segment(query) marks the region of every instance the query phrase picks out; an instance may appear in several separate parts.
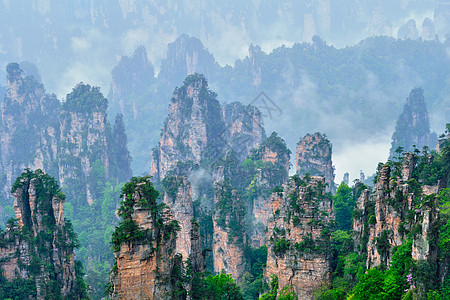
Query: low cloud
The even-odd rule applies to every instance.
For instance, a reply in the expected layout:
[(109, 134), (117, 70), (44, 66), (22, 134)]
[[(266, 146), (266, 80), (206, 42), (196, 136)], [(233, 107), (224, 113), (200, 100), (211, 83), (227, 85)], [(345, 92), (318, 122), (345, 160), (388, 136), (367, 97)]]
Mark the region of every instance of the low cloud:
[(385, 162), (389, 155), (389, 151), (391, 144), (391, 130), (385, 134), (371, 137), (364, 142), (354, 142), (342, 143), (338, 146), (334, 146), (333, 163), (336, 167), (335, 174), (335, 181), (338, 185), (342, 181), (344, 173), (348, 172), (350, 176), (350, 183), (355, 179), (359, 179), (361, 169), (365, 174), (367, 178), (377, 171), (376, 169), (379, 162)]

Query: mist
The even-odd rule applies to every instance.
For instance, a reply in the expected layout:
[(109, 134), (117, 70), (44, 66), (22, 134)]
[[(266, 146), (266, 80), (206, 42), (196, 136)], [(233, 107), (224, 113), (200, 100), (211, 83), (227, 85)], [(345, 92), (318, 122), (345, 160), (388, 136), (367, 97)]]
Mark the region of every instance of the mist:
[[(389, 159), (394, 138), (422, 141), (433, 136), (433, 145), (419, 145), (435, 149), (436, 135), (443, 134), (450, 119), (450, 8), (447, 1), (429, 0), (363, 1), (357, 0), (281, 1), (263, 0), (179, 0), (167, 1), (131, 0), (44, 0), (24, 1), (2, 0), (0, 6), (0, 224), (3, 228), (20, 211), (10, 189), (35, 176), (50, 180), (53, 194), (59, 183), (66, 203), (51, 203), (48, 210), (71, 219), (74, 227), (64, 221), (65, 226), (78, 234), (80, 247), (63, 257), (83, 262), (86, 272), (81, 277), (91, 289), (85, 292), (93, 299), (104, 299), (104, 287), (117, 269), (114, 253), (124, 240), (138, 236), (137, 223), (129, 222), (119, 229), (122, 219), (134, 219), (134, 207), (124, 207), (136, 200), (134, 190), (144, 185), (152, 199), (139, 202), (139, 214), (152, 204), (152, 216), (157, 216), (160, 202), (173, 199), (167, 206), (169, 211), (175, 203), (185, 229), (198, 221), (201, 227), (198, 240), (203, 251), (197, 258), (207, 256), (206, 266), (214, 272), (213, 251), (234, 255), (225, 265), (235, 263), (242, 251), (242, 268), (246, 299), (255, 299), (263, 293), (263, 272), (273, 247), (309, 250), (307, 256), (294, 256), (303, 259), (314, 256), (319, 248), (308, 244), (316, 233), (329, 240), (320, 244), (343, 243), (321, 252), (356, 249), (350, 226), (355, 194), (346, 198), (347, 203), (336, 209), (331, 203), (345, 200), (326, 196), (318, 219), (305, 218), (301, 192), (294, 202), (287, 199), (290, 175), (296, 174), (296, 144), (308, 134), (321, 133), (319, 141), (328, 148), (311, 151), (311, 171), (325, 176), (334, 173), (337, 186), (349, 172), (350, 186), (357, 186), (362, 171), (367, 179), (375, 174), (378, 164)], [(290, 242), (284, 238), (291, 233), (277, 224), (269, 231), (269, 217), (284, 213), (276, 220), (302, 224), (314, 234), (303, 240), (298, 236)], [(353, 258), (365, 255), (333, 252), (333, 265), (345, 268), (354, 263), (363, 269), (371, 264)], [(336, 239), (330, 238), (336, 231), (321, 226), (334, 218), (334, 208), (347, 225)], [(375, 228), (385, 230), (372, 242), (372, 253), (389, 231), (383, 219)], [(152, 246), (135, 266), (150, 257), (167, 257), (156, 253), (166, 247)], [(175, 222), (161, 231), (175, 244), (177, 227)], [(412, 90), (421, 90), (418, 105), (405, 106)], [(279, 200), (296, 204), (272, 211), (272, 204)], [(432, 185), (437, 178), (423, 175), (421, 184)], [(365, 215), (360, 227), (375, 224)], [(410, 193), (404, 183), (395, 195)], [(247, 152), (234, 156), (233, 150), (241, 146)], [(398, 215), (409, 219), (413, 210), (406, 210)], [(179, 280), (178, 287), (186, 288), (190, 283)], [(412, 221), (395, 219), (395, 226)], [(430, 219), (420, 214), (413, 221)], [(41, 167), (45, 173), (28, 173)], [(46, 251), (53, 255), (63, 248)], [(220, 247), (212, 245), (220, 236)], [(432, 153), (440, 164), (438, 151)], [(0, 230), (1, 239), (9, 231)], [(411, 275), (413, 267), (401, 276)], [(34, 207), (23, 209), (28, 215)], [(187, 182), (190, 188), (179, 190)], [(6, 260), (0, 258), (0, 270)], [(352, 289), (356, 281), (344, 287)], [(301, 187), (311, 184), (308, 178)], [(338, 273), (330, 269), (331, 278)], [(388, 240), (400, 240), (399, 235)], [(158, 222), (165, 222), (166, 214)]]

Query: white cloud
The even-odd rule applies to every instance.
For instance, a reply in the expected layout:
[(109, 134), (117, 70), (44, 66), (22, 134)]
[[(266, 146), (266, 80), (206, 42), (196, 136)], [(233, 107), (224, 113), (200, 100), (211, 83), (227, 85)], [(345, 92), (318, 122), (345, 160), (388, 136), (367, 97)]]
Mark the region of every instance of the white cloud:
[(342, 143), (334, 147), (333, 162), (336, 167), (335, 176), (336, 174), (335, 181), (338, 185), (342, 181), (344, 173), (349, 172), (350, 176), (350, 183), (355, 179), (359, 179), (361, 169), (365, 173), (366, 178), (372, 175), (376, 170), (378, 162), (384, 162), (388, 159), (391, 140), (391, 131), (387, 131), (387, 133), (383, 135), (374, 136), (363, 142), (354, 142)]

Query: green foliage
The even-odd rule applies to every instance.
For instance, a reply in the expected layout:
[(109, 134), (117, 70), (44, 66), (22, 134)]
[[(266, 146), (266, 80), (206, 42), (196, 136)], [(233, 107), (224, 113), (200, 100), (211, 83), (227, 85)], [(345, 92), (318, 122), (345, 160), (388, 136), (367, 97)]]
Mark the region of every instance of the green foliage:
[(30, 279), (26, 280), (27, 279), (18, 278), (11, 281), (6, 280), (1, 274), (0, 277), (0, 299), (9, 299), (20, 300), (25, 299), (29, 297), (32, 298), (36, 298), (37, 293), (36, 289), (36, 285), (34, 280)]
[(107, 108), (108, 104), (107, 100), (102, 94), (99, 87), (92, 87), (88, 84), (79, 83), (76, 87), (73, 88), (72, 92), (67, 95), (65, 102), (63, 102), (63, 107), (66, 111), (81, 112), (90, 112), (99, 110), (105, 112)]
[[(24, 206), (22, 218), (24, 226), (19, 228), (15, 219), (8, 221), (10, 241), (5, 241), (4, 232), (0, 232), (1, 236), (0, 242), (3, 246), (7, 243), (17, 243), (17, 239), (23, 243), (27, 243), (30, 254), (30, 260), (27, 265), (19, 259), (18, 264), (19, 268), (28, 272), (30, 279), (17, 279), (9, 281), (0, 276), (0, 294), (6, 298), (23, 299), (36, 296), (36, 277), (45, 271), (48, 277), (41, 289), (47, 299), (62, 299), (61, 289), (62, 283), (61, 270), (56, 270), (53, 261), (56, 253), (67, 259), (74, 255), (74, 249), (79, 247), (78, 238), (69, 219), (65, 219), (63, 224), (57, 224), (54, 216), (53, 203), (65, 201), (65, 196), (61, 191), (55, 179), (40, 170), (33, 171), (26, 169), (16, 180), (11, 189), (13, 193), (22, 189), (23, 201), (28, 201), (26, 196), (31, 183), (33, 183), (35, 191), (34, 207), (30, 207), (33, 211), (28, 210)], [(70, 294), (66, 299), (88, 299), (87, 292), (87, 286), (84, 280), (83, 266), (78, 260), (75, 264), (75, 273), (76, 281)]]
[[(111, 239), (111, 243), (112, 247), (115, 252), (119, 251), (122, 243), (143, 243), (148, 242), (150, 238), (155, 238), (159, 244), (163, 236), (167, 240), (181, 228), (176, 220), (171, 220), (170, 213), (164, 203), (157, 204), (157, 199), (159, 192), (155, 189), (148, 175), (143, 177), (133, 177), (130, 182), (126, 183), (123, 188), (121, 195), (122, 200), (118, 213), (123, 219), (112, 234)], [(135, 205), (140, 206), (141, 208), (149, 210), (156, 230), (156, 234), (151, 234), (147, 231), (141, 229), (132, 217)], [(135, 200), (139, 197), (138, 201)], [(139, 193), (137, 197), (137, 192)]]
[(263, 278), (264, 274), (264, 269), (266, 266), (268, 250), (266, 245), (255, 249), (247, 246), (244, 253), (245, 258), (247, 262), (247, 270), (244, 274), (240, 283), (240, 285), (242, 288), (244, 299), (249, 300), (257, 299), (258, 297), (264, 290)]
[[(151, 176), (145, 176), (143, 177), (135, 177), (131, 178), (130, 182), (126, 183), (123, 188), (121, 195), (122, 201), (118, 213), (123, 219), (131, 219), (131, 216), (134, 210), (134, 205), (137, 204), (146, 209), (150, 209), (155, 216), (157, 212), (157, 202), (156, 200), (160, 193), (154, 188), (153, 184), (150, 180)], [(141, 197), (138, 203), (134, 203), (133, 195), (135, 191), (138, 186), (139, 186), (140, 193)]]
[(383, 299), (378, 295), (381, 295), (383, 291), (383, 287), (385, 278), (384, 274), (379, 270), (375, 268), (376, 269), (371, 269), (365, 274), (361, 277), (359, 281), (354, 290), (353, 298), (351, 298), (355, 300), (378, 299)]
[(379, 237), (375, 238), (375, 241), (377, 249), (381, 256), (385, 256), (389, 254), (388, 253), (390, 246), (389, 239), (390, 231), (386, 230), (384, 230)]
[(209, 275), (205, 280), (206, 286), (203, 297), (197, 299), (226, 300), (242, 300), (244, 299), (240, 289), (236, 282), (232, 277), (231, 274), (219, 273), (221, 274), (215, 276)]
[(352, 212), (356, 202), (355, 201), (352, 194), (352, 189), (342, 182), (339, 186), (335, 195), (333, 198), (333, 203), (335, 211), (336, 219), (338, 226), (339, 230), (350, 230), (352, 226)]
[(162, 180), (162, 184), (164, 188), (164, 190), (168, 195), (171, 200), (172, 198), (172, 201), (175, 201), (176, 197), (176, 192), (177, 194), (178, 189), (182, 183), (182, 179), (178, 176), (169, 176), (171, 175), (167, 176)]
[(284, 238), (282, 238), (274, 243), (273, 248), (274, 254), (278, 256), (282, 256), (286, 253), (285, 252), (289, 250), (291, 245), (290, 241), (283, 237)]
[(287, 286), (283, 287), (278, 293), (279, 286), (278, 277), (273, 274), (270, 276), (271, 280), (270, 285), (270, 289), (267, 293), (262, 294), (259, 300), (296, 300), (297, 296), (290, 286)]
[(270, 290), (267, 292), (261, 295), (262, 296), (258, 299), (261, 300), (276, 300), (277, 296), (278, 288), (279, 288), (278, 277), (275, 275), (273, 274), (269, 276), (271, 280), (270, 283)]
[(290, 156), (291, 152), (287, 147), (286, 143), (285, 142), (282, 138), (280, 138), (276, 132), (272, 132), (272, 133), (268, 138), (264, 140), (260, 147), (257, 149), (253, 149), (251, 155), (250, 153), (250, 157), (253, 161), (257, 161), (262, 159), (262, 151), (267, 148), (268, 149), (273, 152), (276, 152), (281, 158), (284, 155)]
[(450, 258), (450, 187), (441, 191), (439, 197), (440, 201), (441, 223), (439, 235), (439, 248), (442, 254), (446, 259)]
[(226, 179), (222, 182), (216, 184), (214, 191), (217, 201), (215, 204), (216, 218), (217, 225), (225, 229), (229, 229), (230, 236), (237, 239), (235, 240), (239, 243), (243, 243), (243, 233), (242, 229), (244, 224), (244, 206), (242, 202), (241, 197), (237, 190), (235, 190), (231, 184), (229, 179)]
[(124, 219), (116, 228), (111, 237), (112, 248), (116, 252), (120, 250), (121, 244), (126, 243), (130, 243), (143, 242), (147, 236), (146, 232), (140, 229), (135, 220), (129, 219)]

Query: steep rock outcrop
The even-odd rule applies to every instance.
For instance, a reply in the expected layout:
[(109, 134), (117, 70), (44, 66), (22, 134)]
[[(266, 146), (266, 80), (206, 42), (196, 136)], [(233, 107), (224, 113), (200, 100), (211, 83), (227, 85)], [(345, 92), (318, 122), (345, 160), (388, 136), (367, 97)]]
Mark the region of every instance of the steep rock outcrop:
[(186, 174), (193, 170), (194, 165), (211, 171), (215, 163), (223, 157), (227, 152), (234, 151), (242, 162), (253, 147), (258, 147), (265, 137), (265, 133), (262, 124), (261, 114), (257, 108), (236, 103), (227, 104), (221, 107), (216, 98), (216, 94), (208, 89), (207, 81), (203, 75), (195, 74), (187, 77), (180, 88), (176, 89), (173, 95), (158, 147), (152, 150), (151, 175), (160, 180), (164, 179), (170, 172), (176, 174)]
[[(6, 281), (19, 280), (18, 286), (11, 285), (6, 292), (26, 298), (22, 289), (22, 295), (14, 294), (14, 289), (21, 288), (26, 285), (30, 290), (26, 291), (32, 299), (56, 299), (60, 297), (79, 299), (86, 296), (86, 291), (82, 283), (81, 275), (77, 273), (74, 258), (74, 254), (77, 238), (70, 224), (64, 217), (63, 205), (66, 198), (60, 190), (56, 180), (45, 174), (40, 170), (33, 172), (27, 170), (15, 181), (12, 191), (14, 198), (14, 209), (18, 224), (9, 222), (6, 231), (1, 233), (0, 252), (0, 268)], [(4, 280), (0, 285), (5, 285)]]
[(395, 153), (398, 147), (402, 147), (404, 151), (414, 151), (414, 146), (419, 150), (426, 146), (431, 148), (435, 147), (437, 139), (436, 133), (431, 133), (430, 128), (426, 104), (422, 88), (414, 88), (410, 93), (407, 99), (402, 112), (398, 118), (397, 121), (395, 130), (392, 136), (392, 140), (389, 159), (393, 159), (395, 157)]
[(245, 227), (244, 218), (245, 211), (243, 206), (242, 199), (237, 190), (233, 188), (228, 180), (216, 183), (215, 190), (215, 210), (214, 221), (213, 248), (214, 270), (218, 273), (223, 271), (230, 274), (239, 281), (245, 270), (244, 247), (246, 240), (245, 232), (241, 229)]
[(167, 176), (169, 171), (174, 170), (179, 162), (185, 163), (188, 169), (195, 165), (198, 165), (212, 159), (209, 155), (220, 155), (224, 148), (224, 142), (219, 138), (219, 134), (224, 130), (224, 125), (221, 119), (221, 111), (219, 102), (216, 99), (216, 95), (208, 89), (207, 80), (201, 75), (196, 74), (188, 76), (181, 87), (176, 89), (172, 98), (169, 110), (169, 114), (165, 122), (160, 142), (158, 148), (152, 150), (151, 175), (162, 180)]
[(6, 96), (1, 105), (1, 162), (2, 172), (6, 174), (6, 182), (3, 188), (7, 195), (14, 179), (21, 173), (24, 168), (43, 169), (55, 176), (58, 172), (57, 167), (53, 163), (56, 159), (58, 153), (59, 133), (59, 123), (58, 123), (60, 103), (55, 96), (46, 94), (43, 85), (31, 76), (25, 76), (17, 63), (10, 63), (7, 67), (7, 79)]
[(254, 149), (250, 157), (254, 161), (264, 161), (264, 167), (257, 168), (256, 175), (251, 184), (252, 185), (246, 189), (250, 189), (253, 195), (252, 200), (252, 211), (250, 215), (253, 216), (251, 230), (248, 234), (250, 239), (251, 245), (256, 248), (267, 244), (268, 237), (265, 231), (268, 225), (270, 215), (272, 211), (270, 196), (274, 187), (281, 186), (288, 181), (290, 162), (290, 151), (283, 140), (274, 131), (270, 137), (265, 140), (258, 149)]
[[(109, 181), (115, 183), (131, 178), (130, 157), (127, 148), (127, 141), (122, 116), (118, 115), (115, 121), (113, 130), (108, 122), (106, 113), (107, 100), (103, 97), (98, 88), (80, 83), (73, 89), (62, 106), (55, 95), (45, 94), (44, 86), (31, 76), (24, 77), (24, 73), (16, 63), (10, 63), (7, 68), (7, 95), (1, 105), (1, 152), (1, 173), (5, 173), (6, 179), (1, 181), (2, 187), (7, 192), (10, 188), (13, 180), (24, 168), (41, 169), (58, 178), (64, 189), (69, 195), (72, 201), (78, 200), (84, 203), (92, 203), (92, 199), (99, 196), (99, 190), (87, 183), (95, 181), (93, 169), (102, 173), (104, 182)], [(77, 191), (72, 194), (72, 188)]]
[[(95, 176), (101, 176), (102, 181), (123, 179), (131, 177), (131, 170), (129, 166), (129, 155), (125, 145), (116, 145), (116, 142), (124, 142), (126, 139), (121, 118), (116, 119), (115, 129), (118, 129), (114, 133), (108, 121), (106, 112), (108, 103), (107, 99), (103, 97), (98, 87), (94, 87), (80, 83), (68, 94), (64, 103), (60, 119), (60, 152), (58, 164), (59, 168), (59, 180), (62, 185), (76, 184), (78, 188), (71, 196), (83, 205), (83, 200), (92, 205), (93, 199), (98, 198), (101, 192), (93, 183), (98, 180)], [(118, 140), (113, 139), (114, 135)]]
[[(132, 115), (135, 121), (139, 112), (135, 110), (136, 105), (135, 101), (129, 102), (128, 98), (132, 93), (139, 95), (143, 94), (149, 85), (153, 83), (155, 74), (154, 67), (147, 57), (147, 49), (143, 46), (139, 46), (134, 51), (132, 57), (122, 56), (116, 67), (111, 72), (112, 77), (111, 88), (108, 97), (110, 100), (112, 108), (121, 112), (122, 114), (127, 116)], [(131, 110), (132, 110), (131, 114), (126, 110)]]
[(177, 237), (176, 244), (176, 252), (181, 254), (184, 260), (185, 259), (189, 258), (193, 244), (191, 246), (191, 237), (192, 233), (191, 222), (194, 217), (194, 210), (192, 198), (192, 191), (191, 186), (188, 180), (185, 176), (167, 176), (163, 182), (165, 192), (164, 195), (164, 202), (173, 212), (173, 216), (179, 223), (180, 227), (180, 231)]
[(207, 50), (199, 39), (182, 34), (173, 43), (169, 43), (166, 57), (161, 64), (161, 71), (158, 76), (158, 77), (162, 79), (168, 87), (172, 87), (189, 75), (197, 73), (204, 73), (208, 78), (215, 73), (219, 66), (216, 62), (214, 56)]
[(331, 222), (334, 218), (332, 200), (325, 195), (325, 181), (323, 177), (306, 177), (302, 180), (299, 176), (294, 176), (283, 186), (283, 190), (274, 192), (271, 198), (273, 211), (269, 221), (268, 232), (269, 237), (267, 265), (265, 272), (267, 279), (273, 274), (277, 276), (280, 287), (291, 286), (300, 299), (312, 299), (314, 293), (320, 286), (329, 282), (331, 274), (330, 259), (328, 255)]
[(296, 163), (296, 173), (300, 176), (306, 175), (307, 173), (313, 176), (324, 176), (327, 185), (326, 190), (335, 193), (336, 190), (334, 182), (335, 177), (334, 172), (334, 168), (332, 164), (332, 145), (325, 135), (318, 133), (312, 135), (308, 134), (297, 143), (295, 163)]
[(220, 136), (225, 142), (228, 151), (231, 150), (235, 152), (240, 160), (244, 160), (251, 150), (258, 147), (265, 138), (265, 134), (260, 111), (255, 107), (250, 105), (246, 106), (238, 102), (222, 105), (222, 117), (225, 124), (225, 129)]
[(110, 295), (112, 299), (179, 299), (175, 295), (178, 287), (177, 282), (180, 278), (177, 272), (182, 268), (181, 256), (176, 254), (176, 238), (179, 225), (173, 218), (169, 210), (161, 207), (156, 202), (158, 193), (154, 188), (148, 177), (134, 178), (124, 186), (122, 193), (123, 201), (118, 213), (123, 219), (112, 235), (112, 239), (116, 264), (111, 273), (111, 280)]
[(412, 256), (414, 260), (423, 260), (434, 259), (437, 254), (437, 247), (432, 241), (437, 240), (435, 228), (439, 219), (439, 212), (437, 201), (438, 186), (420, 185), (413, 176), (417, 165), (417, 155), (410, 153), (405, 153), (403, 160), (392, 167), (388, 165), (380, 165), (377, 175), (377, 180), (372, 194), (367, 190), (363, 191), (357, 202), (353, 227), (357, 250), (362, 254), (367, 251), (367, 268), (383, 264), (387, 266), (391, 260), (394, 247), (403, 244), (408, 234), (412, 235), (413, 244), (412, 249)]
[(130, 166), (131, 162), (131, 157), (127, 147), (128, 141), (122, 114), (117, 114), (115, 119), (113, 131), (114, 136), (113, 143), (115, 147), (114, 151), (110, 151), (114, 156), (112, 160), (110, 160), (111, 168), (111, 177), (115, 177), (118, 182), (123, 182), (127, 181), (131, 177), (132, 171)]

